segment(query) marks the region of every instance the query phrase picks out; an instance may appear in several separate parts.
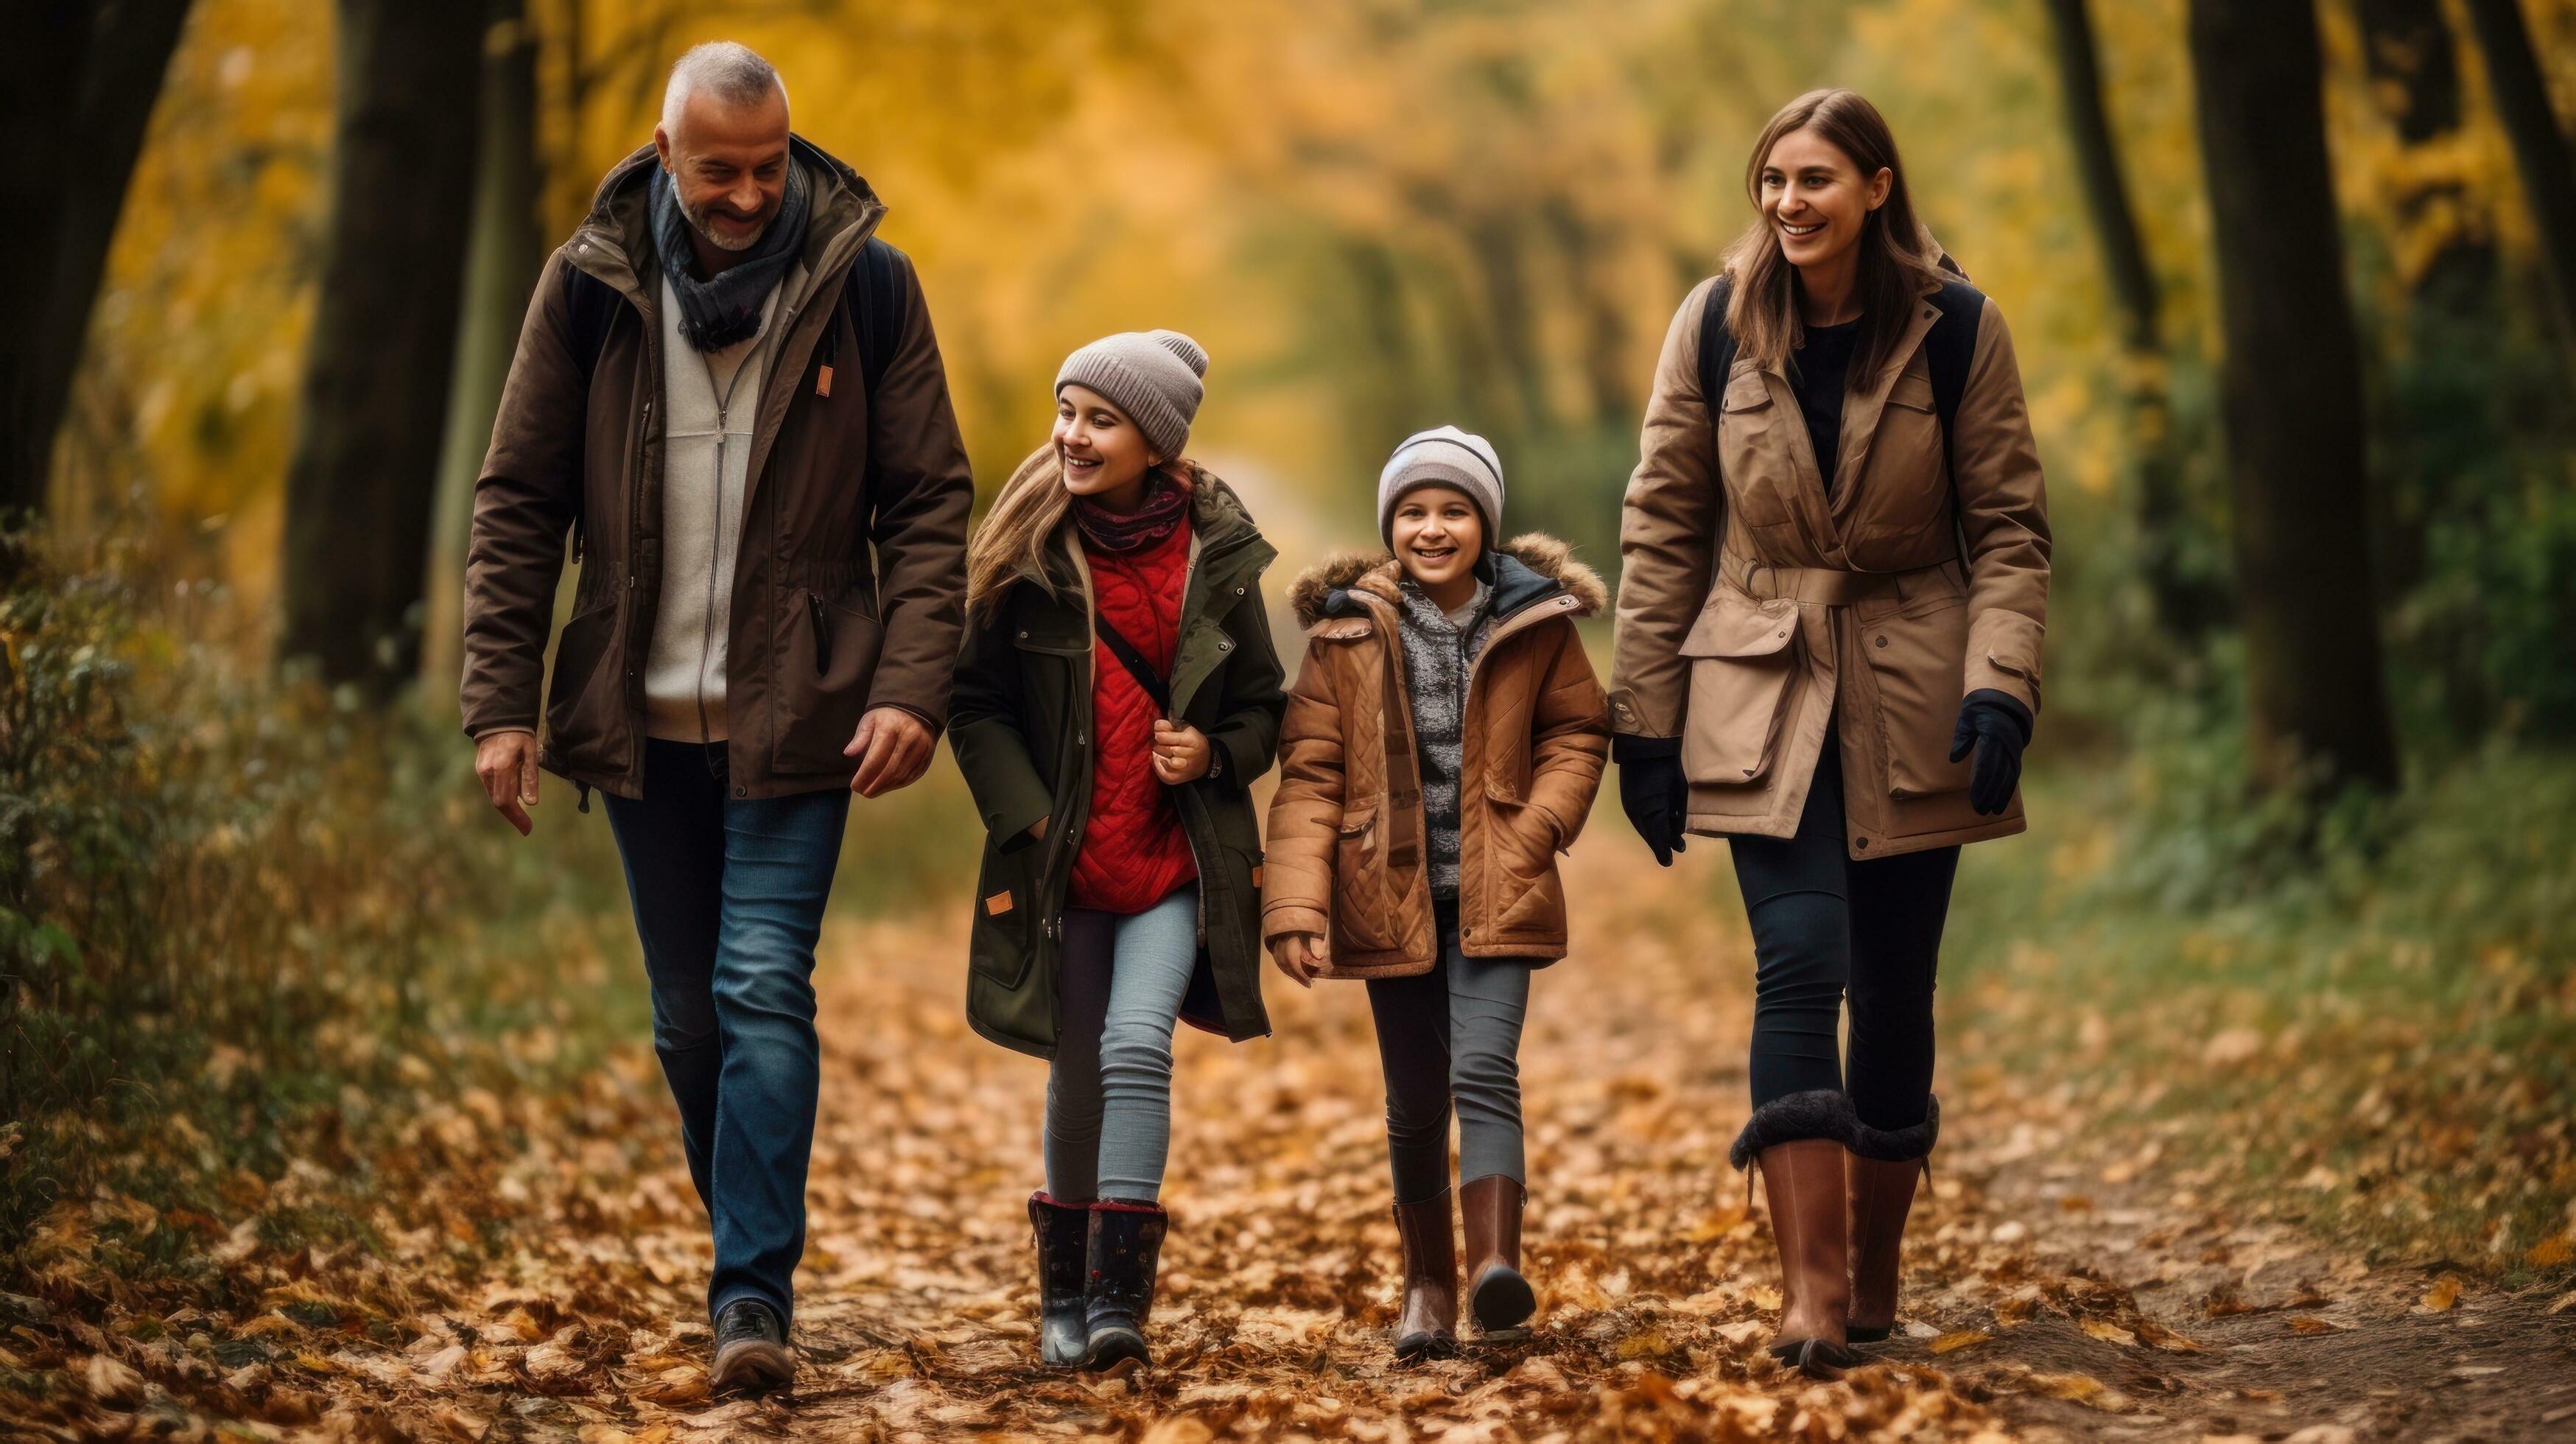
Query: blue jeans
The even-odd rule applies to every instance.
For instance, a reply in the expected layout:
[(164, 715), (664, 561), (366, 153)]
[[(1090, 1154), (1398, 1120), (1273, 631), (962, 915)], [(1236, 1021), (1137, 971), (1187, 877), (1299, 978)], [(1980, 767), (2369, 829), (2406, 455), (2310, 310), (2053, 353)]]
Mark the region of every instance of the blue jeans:
[(851, 797), (845, 789), (741, 801), (730, 796), (725, 746), (648, 739), (643, 799), (604, 798), (627, 875), (652, 993), (655, 1047), (679, 1109), (688, 1166), (712, 1221), (715, 1261), (709, 1292), (710, 1316), (746, 1296), (771, 1306), (782, 1323), (792, 1318), (792, 1279), (804, 1242), (804, 1192), (817, 1107), (819, 1052), (810, 974)]
[(1075, 908), (1065, 912), (1059, 965), (1060, 1039), (1051, 1064), (1042, 1150), (1049, 1195), (1065, 1203), (1105, 1198), (1149, 1202), (1157, 1200), (1168, 1157), (1173, 1033), (1197, 956), (1198, 884), (1180, 887), (1143, 913), (1128, 916)]

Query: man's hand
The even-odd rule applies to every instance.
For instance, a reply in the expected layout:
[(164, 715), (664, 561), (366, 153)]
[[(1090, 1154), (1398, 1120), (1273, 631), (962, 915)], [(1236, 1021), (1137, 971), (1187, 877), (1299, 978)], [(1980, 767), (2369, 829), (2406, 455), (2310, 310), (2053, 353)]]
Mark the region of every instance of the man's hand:
[(1274, 939), (1272, 945), (1274, 960), (1279, 969), (1302, 987), (1310, 987), (1315, 977), (1331, 965), (1326, 940), (1320, 935), (1308, 933), (1288, 933)]
[(1177, 785), (1206, 775), (1212, 760), (1212, 748), (1208, 738), (1194, 727), (1158, 718), (1153, 725), (1152, 762), (1156, 777), (1166, 785)]
[(523, 731), (504, 731), (487, 734), (477, 742), (476, 771), (493, 806), (525, 837), (532, 831), (532, 821), (527, 810), (537, 804), (539, 785), (538, 746), (534, 733)]
[(850, 788), (864, 798), (872, 799), (914, 783), (924, 774), (935, 749), (935, 736), (929, 725), (917, 716), (900, 708), (879, 706), (864, 714), (850, 742), (844, 747), (844, 755), (861, 759)]

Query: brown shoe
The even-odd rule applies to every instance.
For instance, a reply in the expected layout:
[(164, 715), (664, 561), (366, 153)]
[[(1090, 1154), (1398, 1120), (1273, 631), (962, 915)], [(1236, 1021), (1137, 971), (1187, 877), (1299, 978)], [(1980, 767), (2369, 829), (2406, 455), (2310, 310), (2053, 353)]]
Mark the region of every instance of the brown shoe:
[(1447, 1358), (1456, 1355), (1457, 1257), (1453, 1225), (1453, 1190), (1443, 1189), (1435, 1198), (1392, 1208), (1403, 1247), (1404, 1283), (1400, 1315), (1395, 1329), (1394, 1352), (1399, 1362), (1409, 1363), (1424, 1358)]
[(1849, 1221), (1851, 1252), (1851, 1291), (1845, 1336), (1851, 1343), (1875, 1343), (1889, 1338), (1895, 1324), (1901, 1273), (1901, 1240), (1917, 1184), (1925, 1169), (1925, 1160), (1884, 1161), (1855, 1155), (1848, 1157)]
[(1527, 1321), (1537, 1307), (1533, 1289), (1520, 1271), (1520, 1224), (1526, 1198), (1525, 1186), (1506, 1175), (1494, 1174), (1465, 1183), (1459, 1191), (1462, 1205), (1469, 1288), (1469, 1308), (1480, 1333), (1487, 1340), (1512, 1341), (1528, 1337)]
[(1781, 1326), (1768, 1352), (1813, 1378), (1832, 1378), (1861, 1360), (1847, 1346), (1844, 1321), (1850, 1304), (1845, 1149), (1837, 1138), (1805, 1138), (1764, 1147), (1758, 1155), (1774, 1237), (1781, 1257), (1783, 1302)]
[(710, 1373), (710, 1390), (716, 1394), (740, 1393), (760, 1394), (793, 1388), (795, 1365), (782, 1323), (766, 1305), (747, 1298), (726, 1305), (715, 1322), (715, 1352)]

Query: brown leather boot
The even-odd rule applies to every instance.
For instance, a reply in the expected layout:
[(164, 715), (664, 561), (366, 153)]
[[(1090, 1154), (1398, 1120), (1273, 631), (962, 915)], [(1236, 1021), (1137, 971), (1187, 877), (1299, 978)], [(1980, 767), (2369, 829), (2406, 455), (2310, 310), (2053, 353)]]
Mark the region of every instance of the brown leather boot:
[(1849, 1343), (1875, 1343), (1890, 1337), (1896, 1319), (1901, 1270), (1901, 1240), (1918, 1181), (1925, 1168), (1923, 1159), (1884, 1161), (1853, 1154), (1848, 1158), (1851, 1261), (1851, 1293), (1845, 1333)]
[(1526, 1187), (1506, 1175), (1494, 1174), (1467, 1182), (1460, 1189), (1465, 1237), (1470, 1310), (1481, 1336), (1489, 1340), (1512, 1341), (1528, 1337), (1526, 1323), (1537, 1306), (1533, 1289), (1520, 1271), (1520, 1222), (1526, 1199)]
[(1433, 1198), (1392, 1208), (1403, 1246), (1404, 1282), (1400, 1316), (1395, 1328), (1394, 1351), (1399, 1362), (1409, 1363), (1424, 1358), (1447, 1358), (1456, 1355), (1457, 1281), (1458, 1264), (1454, 1230), (1453, 1191), (1445, 1188)]
[(1768, 1352), (1811, 1377), (1829, 1379), (1861, 1361), (1846, 1344), (1845, 1321), (1850, 1301), (1844, 1144), (1832, 1138), (1804, 1138), (1763, 1148), (1758, 1155), (1774, 1237), (1781, 1257), (1783, 1304), (1781, 1326)]

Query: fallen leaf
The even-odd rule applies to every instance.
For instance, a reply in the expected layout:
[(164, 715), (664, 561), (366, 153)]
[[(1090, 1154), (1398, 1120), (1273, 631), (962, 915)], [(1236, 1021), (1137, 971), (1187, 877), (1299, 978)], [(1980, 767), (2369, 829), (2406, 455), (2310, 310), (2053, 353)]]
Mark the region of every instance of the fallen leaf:
[(2103, 1320), (2087, 1319), (2080, 1326), (2084, 1333), (2094, 1338), (2125, 1346), (2135, 1346), (2138, 1342), (2137, 1336), (2129, 1330)]
[(2344, 1327), (2313, 1316), (2302, 1315), (2289, 1319), (2286, 1326), (2294, 1332), (2309, 1335), (2319, 1335), (2346, 1332)]
[(1945, 1354), (1986, 1342), (1991, 1336), (1986, 1330), (1971, 1329), (1945, 1333), (1934, 1339), (1928, 1347), (1930, 1352), (1937, 1355)]
[(2462, 1285), (2456, 1276), (2446, 1274), (2422, 1295), (2421, 1306), (2429, 1312), (2447, 1312), (2457, 1304)]

